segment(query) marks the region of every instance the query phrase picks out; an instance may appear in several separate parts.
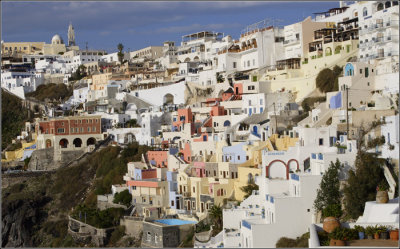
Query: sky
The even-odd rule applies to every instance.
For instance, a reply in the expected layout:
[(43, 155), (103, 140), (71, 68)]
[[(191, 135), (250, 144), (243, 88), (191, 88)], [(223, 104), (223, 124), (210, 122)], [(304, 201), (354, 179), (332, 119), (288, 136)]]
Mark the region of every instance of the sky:
[(109, 52), (117, 52), (117, 44), (122, 42), (125, 51), (132, 51), (149, 46), (162, 46), (163, 41), (175, 41), (179, 46), (183, 35), (189, 34), (201, 31), (213, 31), (220, 32), (238, 39), (243, 29), (247, 26), (265, 19), (277, 20), (275, 24), (282, 26), (298, 22), (309, 16), (314, 17), (312, 13), (325, 11), (331, 8), (339, 7), (339, 2), (313, 1), (307, 2), (231, 1), (194, 1), (180, 2), (176, 1), (126, 2), (98, 2), (94, 1), (82, 2), (9, 2), (1, 1), (2, 34), (1, 39), (7, 42), (40, 41), (50, 43), (53, 35), (58, 33), (67, 44), (67, 32), (70, 21), (75, 28), (75, 39), (78, 46), (85, 49), (87, 41), (89, 49), (103, 49)]

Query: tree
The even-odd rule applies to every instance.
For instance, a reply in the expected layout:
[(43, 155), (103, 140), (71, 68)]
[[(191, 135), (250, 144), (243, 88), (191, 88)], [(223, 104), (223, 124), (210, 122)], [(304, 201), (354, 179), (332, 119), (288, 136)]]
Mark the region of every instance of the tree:
[(119, 43), (117, 46), (118, 52), (119, 50), (118, 55), (117, 53), (120, 62), (122, 65), (124, 55), (123, 52), (122, 53), (124, 47), (122, 43)]
[(316, 81), (316, 85), (319, 90), (323, 93), (328, 92), (332, 89), (333, 89), (334, 83), (334, 75), (332, 70), (328, 68), (324, 68), (326, 69), (321, 70), (317, 76)]
[(248, 185), (242, 187), (239, 189), (245, 193), (244, 198), (245, 199), (249, 197), (250, 196), (251, 196), (253, 190), (259, 190), (259, 186), (254, 183), (254, 180), (253, 180), (249, 182)]
[(223, 75), (217, 72), (216, 75), (217, 84), (218, 83), (223, 83), (224, 81)]
[(115, 194), (113, 202), (116, 203), (124, 205), (128, 207), (131, 205), (132, 197), (132, 196), (129, 192), (129, 190), (125, 190)]
[(327, 92), (338, 91), (338, 78), (341, 74), (342, 72), (342, 68), (336, 65), (335, 66), (332, 70), (328, 68), (321, 70), (317, 76), (316, 81), (316, 85), (319, 90), (324, 93)]
[(314, 207), (317, 211), (321, 211), (329, 206), (334, 205), (340, 205), (341, 201), (339, 174), (340, 170), (343, 166), (337, 158), (335, 163), (331, 162), (329, 167), (323, 175), (320, 185), (319, 189), (317, 191), (317, 196), (314, 202)]
[(216, 206), (217, 205), (213, 205), (209, 211), (209, 213), (211, 217), (216, 228), (217, 229), (222, 229), (222, 209), (220, 205)]
[(355, 171), (350, 169), (349, 173), (349, 177), (347, 183), (344, 188), (344, 199), (345, 211), (348, 216), (355, 219), (362, 215), (364, 210), (365, 202), (375, 200), (376, 196), (376, 188), (382, 181), (386, 181), (381, 165), (385, 164), (384, 163), (384, 159), (378, 158), (375, 153), (368, 153), (360, 149), (356, 157), (355, 166)]

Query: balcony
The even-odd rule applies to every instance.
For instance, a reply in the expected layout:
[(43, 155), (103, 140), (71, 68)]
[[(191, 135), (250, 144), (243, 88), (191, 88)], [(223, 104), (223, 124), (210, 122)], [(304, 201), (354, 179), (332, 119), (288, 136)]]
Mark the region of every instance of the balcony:
[(283, 43), (284, 46), (292, 45), (300, 42), (300, 40), (298, 37), (297, 39), (285, 40)]

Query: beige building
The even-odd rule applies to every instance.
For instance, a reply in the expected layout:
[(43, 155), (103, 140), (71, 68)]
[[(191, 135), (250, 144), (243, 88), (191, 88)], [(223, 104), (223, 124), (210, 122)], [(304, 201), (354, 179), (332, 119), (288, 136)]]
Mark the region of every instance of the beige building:
[(161, 46), (151, 46), (135, 51), (129, 53), (129, 58), (131, 59), (142, 58), (155, 59), (159, 58), (163, 56), (163, 47)]

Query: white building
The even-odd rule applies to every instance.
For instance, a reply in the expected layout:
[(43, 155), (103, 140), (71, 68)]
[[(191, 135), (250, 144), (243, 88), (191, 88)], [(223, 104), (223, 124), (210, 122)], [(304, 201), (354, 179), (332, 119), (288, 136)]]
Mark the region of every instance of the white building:
[(29, 72), (1, 72), (1, 87), (11, 92), (24, 99), (25, 99), (25, 93), (31, 92), (36, 90), (39, 85), (43, 84), (44, 80), (43, 73), (37, 73), (33, 71)]

